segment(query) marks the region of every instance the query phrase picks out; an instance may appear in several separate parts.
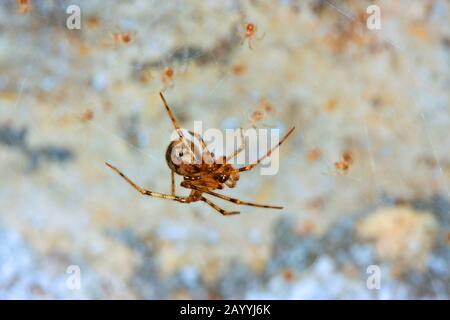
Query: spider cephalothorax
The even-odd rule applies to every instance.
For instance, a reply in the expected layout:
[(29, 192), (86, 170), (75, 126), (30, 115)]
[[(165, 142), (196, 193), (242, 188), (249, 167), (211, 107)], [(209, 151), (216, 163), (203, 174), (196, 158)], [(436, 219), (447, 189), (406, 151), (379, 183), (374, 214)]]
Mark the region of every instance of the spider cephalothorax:
[[(166, 151), (166, 161), (171, 171), (171, 194), (164, 194), (151, 191), (142, 188), (137, 185), (120, 171), (109, 163), (105, 163), (120, 175), (138, 191), (142, 194), (151, 196), (173, 200), (184, 203), (189, 203), (199, 201), (203, 201), (224, 215), (230, 215), (240, 213), (235, 211), (229, 212), (224, 210), (203, 196), (203, 194), (207, 194), (238, 204), (265, 208), (282, 209), (282, 206), (273, 206), (246, 202), (213, 192), (217, 189), (221, 190), (226, 186), (231, 188), (235, 187), (239, 177), (239, 173), (253, 169), (256, 166), (263, 160), (272, 154), (273, 150), (280, 146), (295, 128), (293, 127), (288, 131), (275, 147), (271, 149), (254, 163), (240, 168), (234, 168), (229, 162), (241, 152), (245, 147), (244, 143), (230, 155), (216, 159), (213, 153), (209, 151), (206, 144), (201, 136), (191, 131), (187, 131), (189, 137), (186, 136), (173, 115), (162, 93), (160, 94), (167, 112), (178, 135), (178, 138), (170, 143)], [(180, 186), (191, 190), (190, 194), (185, 197), (175, 195), (175, 174), (181, 175), (183, 179)]]

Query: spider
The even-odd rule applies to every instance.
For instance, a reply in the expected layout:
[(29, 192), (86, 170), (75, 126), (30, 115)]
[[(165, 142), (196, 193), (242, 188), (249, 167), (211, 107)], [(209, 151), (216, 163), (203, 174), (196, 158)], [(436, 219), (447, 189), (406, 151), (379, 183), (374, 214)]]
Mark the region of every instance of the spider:
[(169, 86), (171, 83), (173, 79), (174, 75), (174, 70), (170, 67), (166, 67), (161, 74), (161, 80), (163, 83), (165, 87)]
[(31, 12), (33, 7), (31, 1), (32, 0), (16, 0), (17, 2), (18, 7), (17, 11), (21, 14), (26, 14)]
[(260, 40), (266, 35), (264, 33), (260, 38), (255, 38), (258, 30), (256, 24), (249, 22), (250, 23), (246, 23), (244, 28), (245, 30), (245, 32), (243, 36), (241, 42), (241, 46), (247, 39), (249, 49), (253, 49), (252, 46), (252, 40), (255, 39), (259, 41)]
[(97, 16), (89, 16), (87, 19), (87, 23), (88, 27), (95, 30), (99, 28), (100, 26), (100, 18)]
[(112, 39), (115, 43), (119, 43), (121, 42), (125, 44), (130, 43), (132, 39), (132, 37), (130, 33), (128, 32), (116, 32), (111, 35)]
[(348, 172), (348, 171), (350, 167), (353, 163), (353, 158), (349, 152), (344, 152), (342, 156), (342, 161), (336, 162), (334, 163), (336, 170), (339, 170), (345, 173)]
[(261, 122), (268, 119), (265, 119), (269, 116), (273, 116), (275, 114), (275, 110), (271, 103), (266, 100), (264, 98), (260, 100), (258, 105), (254, 110), (249, 113), (248, 118), (250, 122), (250, 126), (254, 128), (257, 128), (257, 124), (261, 123), (263, 127), (272, 127), (274, 126), (264, 123)]
[[(237, 211), (226, 211), (208, 199), (203, 196), (204, 193), (240, 205), (245, 205), (263, 208), (280, 209), (284, 207), (246, 202), (214, 192), (217, 189), (221, 190), (226, 186), (230, 188), (234, 188), (239, 178), (239, 174), (254, 168), (263, 160), (271, 155), (274, 150), (282, 144), (293, 131), (295, 127), (291, 128), (274, 147), (252, 164), (239, 168), (235, 168), (228, 162), (238, 155), (245, 147), (245, 141), (243, 140), (240, 147), (234, 150), (232, 154), (228, 156), (223, 156), (218, 159), (216, 159), (213, 153), (209, 151), (201, 135), (190, 131), (186, 131), (194, 138), (198, 139), (203, 150), (199, 150), (195, 148), (194, 143), (188, 141), (180, 126), (175, 118), (162, 93), (160, 91), (160, 96), (170, 119), (178, 135), (178, 139), (171, 142), (168, 147), (165, 155), (166, 161), (171, 171), (171, 194), (165, 194), (147, 190), (139, 186), (118, 169), (114, 166), (106, 162), (106, 165), (118, 174), (140, 193), (144, 195), (176, 201), (182, 203), (189, 203), (201, 201), (207, 204), (224, 216), (239, 214)], [(181, 196), (175, 195), (175, 174), (181, 175), (183, 179), (180, 186), (192, 190), (188, 196)], [(202, 151), (202, 158), (204, 161), (193, 163), (192, 159), (198, 159), (200, 151)]]
[(94, 118), (94, 114), (92, 110), (87, 110), (83, 112), (80, 117), (81, 121), (86, 122), (88, 122)]
[(109, 34), (109, 39), (102, 44), (106, 47), (112, 47), (116, 49), (123, 45), (124, 46), (128, 45), (134, 42), (136, 37), (136, 32), (121, 31), (120, 29), (116, 28), (114, 32), (108, 32)]

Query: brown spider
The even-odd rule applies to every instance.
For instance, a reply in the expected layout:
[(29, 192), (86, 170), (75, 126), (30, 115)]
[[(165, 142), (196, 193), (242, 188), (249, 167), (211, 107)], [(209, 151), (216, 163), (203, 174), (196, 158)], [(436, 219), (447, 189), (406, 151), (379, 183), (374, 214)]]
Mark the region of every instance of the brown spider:
[[(270, 156), (273, 151), (282, 144), (295, 128), (294, 126), (284, 135), (277, 145), (271, 149), (254, 163), (240, 168), (235, 168), (227, 162), (236, 156), (246, 147), (243, 139), (241, 146), (230, 155), (228, 157), (224, 156), (219, 159), (214, 159), (214, 154), (210, 152), (201, 136), (191, 131), (188, 131), (191, 136), (197, 138), (202, 147), (202, 161), (199, 163), (192, 163), (193, 158), (198, 159), (199, 151), (192, 142), (188, 142), (180, 126), (171, 111), (161, 91), (160, 94), (169, 117), (174, 127), (178, 134), (179, 138), (171, 142), (168, 147), (166, 153), (166, 161), (171, 171), (171, 194), (164, 194), (144, 189), (137, 185), (118, 169), (109, 163), (105, 163), (123, 178), (134, 188), (143, 195), (145, 195), (177, 201), (183, 203), (189, 203), (199, 201), (205, 202), (223, 215), (239, 214), (239, 212), (233, 211), (229, 212), (224, 210), (203, 196), (203, 194), (207, 194), (241, 205), (246, 205), (264, 208), (282, 209), (282, 206), (273, 206), (246, 202), (213, 192), (217, 189), (222, 189), (226, 186), (233, 188), (239, 179), (239, 173), (250, 170), (257, 166), (261, 161)], [(192, 190), (187, 197), (175, 195), (175, 173), (182, 176), (184, 180), (179, 184), (183, 187)], [(243, 137), (242, 132), (241, 128), (241, 137)]]

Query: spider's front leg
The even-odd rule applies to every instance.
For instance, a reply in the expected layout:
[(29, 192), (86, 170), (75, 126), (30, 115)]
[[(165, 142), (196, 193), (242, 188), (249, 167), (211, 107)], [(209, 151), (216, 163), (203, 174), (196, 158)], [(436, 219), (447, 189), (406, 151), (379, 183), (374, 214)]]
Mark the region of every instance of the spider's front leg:
[(239, 148), (235, 150), (232, 154), (227, 157), (226, 156), (225, 163), (227, 163), (245, 149), (245, 138), (243, 133), (243, 129), (241, 128), (240, 127), (241, 143), (241, 144)]
[(295, 127), (292, 127), (282, 138), (278, 143), (277, 145), (276, 145), (271, 149), (263, 156), (259, 158), (256, 162), (247, 166), (236, 169), (238, 172), (248, 171), (254, 168), (266, 158), (271, 156), (272, 152), (280, 146), (287, 138), (290, 134), (294, 131)]
[(184, 197), (173, 195), (164, 194), (147, 190), (143, 188), (142, 188), (136, 184), (118, 169), (112, 165), (106, 162), (105, 164), (113, 170), (118, 174), (124, 179), (134, 188), (140, 193), (144, 195), (152, 196), (154, 197), (177, 201), (179, 202), (186, 203), (191, 202), (191, 199), (188, 197)]

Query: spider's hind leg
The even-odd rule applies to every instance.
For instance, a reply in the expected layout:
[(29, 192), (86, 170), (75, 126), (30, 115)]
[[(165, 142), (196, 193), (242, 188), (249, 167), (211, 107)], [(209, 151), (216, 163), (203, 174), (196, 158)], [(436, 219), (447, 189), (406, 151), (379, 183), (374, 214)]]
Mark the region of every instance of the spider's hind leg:
[[(183, 186), (187, 188), (195, 190), (199, 192), (208, 194), (227, 201), (240, 205), (245, 205), (263, 208), (276, 209), (283, 209), (283, 207), (281, 206), (277, 206), (261, 204), (254, 203), (242, 201), (238, 199), (229, 197), (212, 191), (192, 184), (182, 183), (182, 187)], [(214, 206), (209, 203), (212, 206), (217, 210), (222, 213), (218, 208), (216, 204), (216, 206)], [(205, 201), (200, 198), (199, 200)]]
[(219, 198), (239, 205), (244, 205), (257, 207), (261, 208), (278, 209), (283, 209), (283, 207), (282, 206), (278, 206), (261, 204), (254, 203), (242, 201), (238, 199), (229, 197), (221, 194), (216, 193), (212, 191), (201, 191), (203, 192)]
[(241, 212), (233, 211), (229, 212), (224, 210), (214, 203), (202, 196), (199, 200), (200, 200), (206, 203), (212, 207), (217, 211), (223, 215), (225, 216), (230, 215), (240, 214), (239, 213)]

